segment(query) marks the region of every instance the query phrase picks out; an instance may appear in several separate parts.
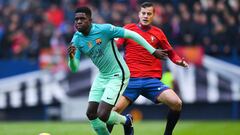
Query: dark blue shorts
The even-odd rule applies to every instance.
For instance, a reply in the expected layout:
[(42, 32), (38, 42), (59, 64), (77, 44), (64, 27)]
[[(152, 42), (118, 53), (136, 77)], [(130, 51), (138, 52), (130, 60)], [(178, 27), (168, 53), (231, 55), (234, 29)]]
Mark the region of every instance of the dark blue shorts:
[(141, 95), (145, 97), (155, 103), (160, 103), (157, 100), (158, 95), (163, 91), (167, 89), (169, 89), (169, 87), (164, 84), (157, 78), (130, 78), (129, 83), (127, 87), (123, 93), (123, 97), (124, 96), (129, 99), (129, 100), (133, 102)]

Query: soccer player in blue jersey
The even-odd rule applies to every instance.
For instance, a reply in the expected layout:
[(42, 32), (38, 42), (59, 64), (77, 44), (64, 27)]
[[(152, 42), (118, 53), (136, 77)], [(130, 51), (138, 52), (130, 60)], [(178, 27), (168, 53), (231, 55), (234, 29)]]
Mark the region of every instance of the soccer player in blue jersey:
[(69, 54), (68, 65), (72, 72), (77, 72), (79, 66), (81, 53), (87, 55), (97, 67), (99, 69), (99, 73), (93, 83), (89, 95), (89, 100), (87, 112), (87, 116), (90, 121), (92, 127), (98, 135), (109, 135), (110, 133), (107, 129), (106, 124), (123, 124), (125, 129), (125, 135), (133, 135), (132, 116), (130, 115), (123, 116), (116, 112), (112, 110), (118, 99), (121, 94), (126, 87), (129, 81), (130, 73), (128, 68), (125, 62), (119, 52), (113, 40), (115, 38), (121, 37), (124, 38), (130, 38), (137, 42), (148, 50), (151, 54), (160, 59), (162, 58), (165, 53), (162, 53), (162, 51), (154, 48), (143, 39), (140, 35), (135, 32), (119, 27), (114, 26), (110, 24), (96, 24), (92, 23), (91, 14), (91, 10), (87, 7), (82, 7), (75, 10), (75, 26), (77, 30), (72, 39), (71, 44), (68, 48), (68, 56)]

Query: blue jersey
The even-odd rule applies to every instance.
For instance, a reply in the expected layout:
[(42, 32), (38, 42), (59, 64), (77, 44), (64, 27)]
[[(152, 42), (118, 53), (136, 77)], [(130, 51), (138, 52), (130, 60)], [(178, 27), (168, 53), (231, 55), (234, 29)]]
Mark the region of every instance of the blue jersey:
[(114, 38), (123, 37), (124, 37), (124, 30), (123, 28), (114, 26), (110, 24), (92, 24), (91, 31), (90, 29), (89, 35), (85, 36), (81, 33), (80, 32), (76, 32), (73, 37), (71, 42), (77, 49), (75, 54), (75, 58), (80, 59), (80, 57), (82, 53), (89, 57), (90, 57), (93, 62), (98, 68), (101, 74), (107, 75), (120, 74), (125, 74), (125, 77), (129, 77), (130, 73), (128, 68), (124, 60), (118, 50), (114, 42)]

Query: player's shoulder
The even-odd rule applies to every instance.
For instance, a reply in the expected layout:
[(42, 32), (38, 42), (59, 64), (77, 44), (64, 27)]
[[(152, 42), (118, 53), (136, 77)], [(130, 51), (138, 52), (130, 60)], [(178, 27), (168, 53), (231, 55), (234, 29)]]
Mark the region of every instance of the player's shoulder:
[(158, 27), (151, 25), (153, 26), (151, 26), (153, 31), (161, 33), (164, 33), (162, 29)]
[(102, 29), (105, 29), (110, 27), (114, 27), (114, 25), (107, 23), (103, 24), (92, 24), (93, 26), (94, 27)]
[(101, 24), (93, 23), (92, 26), (97, 27), (101, 27), (99, 28), (104, 27), (105, 27), (109, 25), (112, 25), (107, 23)]
[(78, 43), (82, 40), (80, 39), (83, 38), (83, 36), (81, 32), (76, 31), (73, 35), (72, 39), (70, 44), (72, 44), (76, 46), (82, 46)]
[(107, 23), (105, 24), (94, 24), (96, 30), (101, 31), (113, 31), (118, 28), (121, 28), (114, 25)]
[(127, 24), (123, 27), (127, 29), (132, 29), (137, 27), (138, 26), (134, 23), (129, 23), (131, 24)]
[(73, 34), (73, 37), (76, 37), (74, 38), (82, 36), (82, 33), (77, 31)]

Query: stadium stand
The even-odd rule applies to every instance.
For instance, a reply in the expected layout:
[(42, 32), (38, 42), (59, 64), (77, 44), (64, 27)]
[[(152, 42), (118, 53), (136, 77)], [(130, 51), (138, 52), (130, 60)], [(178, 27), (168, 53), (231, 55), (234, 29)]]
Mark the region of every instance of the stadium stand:
[[(111, 23), (120, 26), (132, 22), (137, 22), (137, 11), (136, 13), (137, 4), (143, 1), (129, 0), (105, 0), (101, 1), (95, 0), (78, 0), (66, 1), (62, 0), (58, 1), (55, 0), (51, 1), (46, 0), (42, 1), (37, 1), (27, 0), (23, 2), (16, 0), (2, 0), (0, 8), (0, 41), (1, 45), (0, 54), (1, 59), (26, 59), (38, 60), (40, 53), (43, 48), (55, 48), (59, 46), (66, 46), (71, 38), (72, 33), (74, 32), (73, 25), (73, 14), (72, 10), (78, 6), (89, 5), (93, 10), (93, 22), (100, 23)], [(202, 46), (207, 54), (219, 58), (226, 60), (232, 63), (239, 64), (239, 58), (240, 48), (237, 44), (240, 42), (239, 29), (239, 1), (235, 0), (228, 1), (220, 0), (197, 0), (193, 1), (189, 0), (179, 0), (169, 1), (164, 0), (155, 2), (157, 16), (154, 21), (156, 25), (163, 29), (171, 43), (175, 46), (181, 45), (188, 46)]]
[[(11, 108), (16, 109), (23, 107), (32, 107), (40, 105), (47, 105), (64, 102), (64, 96), (75, 96), (86, 97), (92, 79), (96, 72), (96, 70), (86, 59), (78, 74), (71, 74), (66, 67), (66, 48), (72, 37), (71, 36), (75, 31), (73, 25), (74, 9), (79, 6), (89, 6), (93, 12), (93, 22), (100, 23), (111, 23), (118, 26), (122, 26), (128, 23), (137, 22), (137, 5), (144, 0), (55, 0), (0, 0), (0, 119), (14, 118), (16, 112), (11, 114)], [(240, 88), (239, 84), (240, 48), (239, 44), (240, 40), (240, 0), (162, 0), (156, 1), (152, 0), (155, 4), (156, 8), (156, 17), (153, 23), (163, 30), (170, 42), (181, 53), (182, 49), (189, 53), (184, 55), (189, 60), (193, 62), (188, 71), (184, 71), (176, 68), (167, 62), (174, 75), (177, 84), (176, 89), (185, 103), (190, 105), (189, 109), (186, 108), (183, 117), (194, 118), (196, 116), (189, 116), (187, 111), (191, 111), (194, 106), (204, 108), (201, 103), (219, 103), (220, 108), (228, 107), (224, 117), (216, 116), (218, 118), (227, 118), (240, 119)], [(51, 92), (51, 87), (57, 88), (62, 95), (57, 95), (55, 92), (48, 94), (47, 99), (40, 96), (45, 90)], [(34, 71), (34, 78), (25, 80), (21, 76), (27, 75), (30, 71)], [(46, 81), (42, 76), (43, 70), (48, 70), (47, 75), (54, 79)], [(78, 86), (77, 76), (84, 77), (82, 85)], [(188, 82), (188, 86), (181, 86), (182, 81)], [(136, 103), (141, 103), (148, 104), (148, 101), (141, 100)], [(214, 107), (208, 106), (210, 111), (214, 112)], [(139, 106), (144, 110), (150, 106)], [(194, 112), (201, 117), (205, 117), (197, 112)], [(16, 83), (5, 83), (10, 81), (18, 82)], [(68, 86), (63, 86), (62, 80)], [(208, 116), (214, 118), (214, 113)], [(30, 88), (33, 92), (27, 92)], [(41, 87), (37, 87), (39, 82)]]

